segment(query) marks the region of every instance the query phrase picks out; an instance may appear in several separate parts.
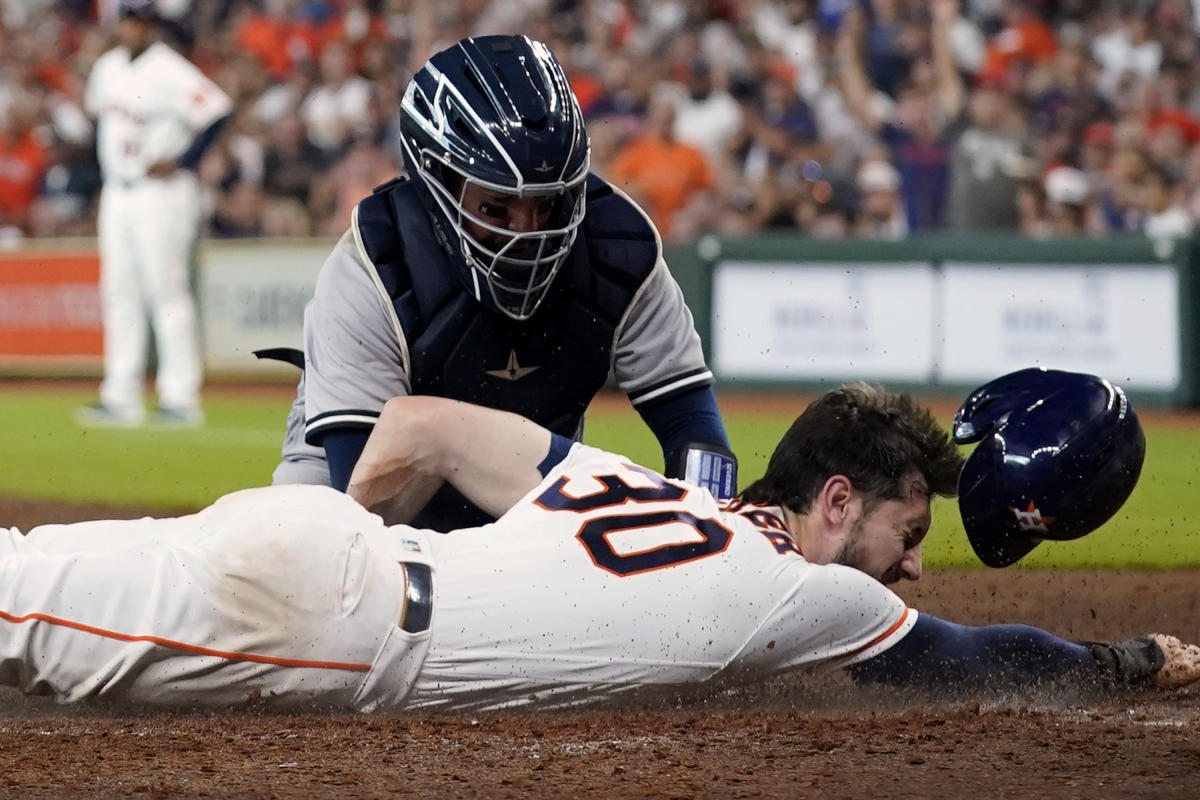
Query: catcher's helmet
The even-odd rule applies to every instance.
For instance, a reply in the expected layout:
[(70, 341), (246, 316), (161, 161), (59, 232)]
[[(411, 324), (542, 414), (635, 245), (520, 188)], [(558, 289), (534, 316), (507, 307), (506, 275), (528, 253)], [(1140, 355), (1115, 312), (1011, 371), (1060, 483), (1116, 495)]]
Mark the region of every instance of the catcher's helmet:
[[(527, 319), (537, 310), (571, 248), (585, 211), (584, 188), (589, 168), (589, 145), (580, 108), (560, 65), (545, 45), (522, 36), (482, 36), (463, 40), (433, 56), (410, 81), (401, 103), (400, 126), (405, 164), (410, 177), (428, 193), (433, 219), (466, 285), (478, 299), (517, 319)], [(546, 198), (548, 219), (538, 230), (514, 232), (480, 218), (477, 209), (464, 207), (462, 194), (468, 182), (488, 192), (509, 196)]]
[(1144, 433), (1124, 391), (1098, 376), (1079, 373), (1032, 368), (1002, 376), (972, 391), (957, 412), (952, 433), (956, 444), (979, 442), (965, 463), (958, 480), (959, 508), (968, 538), (979, 559), (991, 567), (1004, 567), (1016, 562), (1044, 540), (1068, 540), (1082, 537), (1108, 520), (1128, 498), (1138, 480), (1145, 453)]

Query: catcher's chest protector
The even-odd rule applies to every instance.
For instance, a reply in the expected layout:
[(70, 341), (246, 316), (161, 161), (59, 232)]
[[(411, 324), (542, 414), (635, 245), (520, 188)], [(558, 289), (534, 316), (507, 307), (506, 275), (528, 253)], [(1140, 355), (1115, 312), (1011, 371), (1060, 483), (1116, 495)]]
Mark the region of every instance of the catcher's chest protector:
[(656, 264), (659, 246), (643, 214), (594, 175), (588, 180), (588, 213), (570, 256), (541, 309), (529, 320), (518, 322), (485, 307), (463, 288), (444, 248), (437, 241), (417, 188), (403, 180), (386, 185), (358, 206), (358, 225), (365, 249), (392, 301), (409, 345), (413, 394), (447, 397), (518, 413), (564, 436), (574, 437), (587, 405), (608, 378), (615, 330), (636, 292)]

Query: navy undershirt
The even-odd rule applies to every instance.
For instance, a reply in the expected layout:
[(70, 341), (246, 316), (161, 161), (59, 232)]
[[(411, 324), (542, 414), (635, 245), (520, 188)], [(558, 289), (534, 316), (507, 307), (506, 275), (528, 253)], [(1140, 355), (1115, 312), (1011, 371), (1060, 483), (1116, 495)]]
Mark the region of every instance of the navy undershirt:
[[(637, 407), (639, 413), (658, 440), (664, 454), (665, 463), (671, 463), (671, 454), (690, 444), (699, 443), (719, 444), (728, 449), (729, 443), (717, 405), (715, 394), (711, 386), (701, 386), (660, 401)], [(683, 475), (668, 475), (667, 477), (679, 478)]]
[(1096, 673), (1095, 660), (1085, 647), (1030, 626), (1011, 624), (973, 627), (956, 624), (925, 614), (920, 614), (912, 630), (898, 643), (879, 655), (849, 667), (849, 671), (856, 681), (931, 689), (980, 686), (997, 689), (1022, 687), (1050, 682), (1083, 680)]

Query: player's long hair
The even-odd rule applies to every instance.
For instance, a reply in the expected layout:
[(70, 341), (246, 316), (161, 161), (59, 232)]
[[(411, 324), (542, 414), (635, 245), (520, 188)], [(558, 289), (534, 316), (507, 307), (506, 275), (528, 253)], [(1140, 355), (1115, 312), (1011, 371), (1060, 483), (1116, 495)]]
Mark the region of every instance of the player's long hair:
[(845, 475), (856, 489), (864, 493), (867, 506), (886, 499), (900, 499), (909, 486), (908, 481), (914, 474), (922, 476), (932, 495), (954, 496), (963, 459), (948, 435), (928, 410), (917, 404), (910, 395), (891, 392), (862, 382), (834, 389), (812, 403), (794, 422), (773, 452), (765, 475), (742, 491), (741, 496), (745, 501), (783, 506), (799, 514), (807, 511), (830, 476)]

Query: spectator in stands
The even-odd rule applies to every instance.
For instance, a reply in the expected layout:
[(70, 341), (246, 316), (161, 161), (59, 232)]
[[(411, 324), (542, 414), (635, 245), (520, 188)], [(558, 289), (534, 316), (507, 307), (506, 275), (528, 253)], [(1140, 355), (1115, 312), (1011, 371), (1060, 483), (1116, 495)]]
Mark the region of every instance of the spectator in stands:
[(689, 66), (683, 83), (669, 82), (662, 88), (674, 102), (676, 113), (674, 132), (676, 140), (697, 148), (704, 154), (714, 168), (718, 169), (728, 161), (729, 150), (737, 139), (742, 125), (742, 108), (727, 89), (727, 73), (715, 74), (713, 68), (704, 58), (696, 57)]
[[(1049, 214), (1041, 178), (1059, 164), (1078, 165), (1090, 185), (1085, 227), (1092, 233), (1141, 230), (1145, 209), (1139, 166), (1144, 161), (1164, 169), (1193, 222), (1200, 212), (1188, 166), (1200, 144), (1200, 3), (1193, 0), (1109, 0), (1105, 3), (979, 0), (873, 0), (869, 3), (807, 0), (752, 0), (703, 4), (641, 0), (570, 3), (527, 0), (172, 0), (162, 4), (178, 47), (237, 102), (253, 109), (257, 126), (228, 155), (249, 171), (254, 149), (263, 150), (263, 182), (294, 172), (263, 196), (264, 214), (275, 227), (294, 231), (309, 212), (304, 195), (326, 198), (320, 217), (334, 213), (323, 173), (364, 135), (396, 160), (395, 102), (406, 79), (431, 53), (463, 35), (523, 29), (553, 42), (585, 107), (597, 171), (607, 175), (607, 160), (639, 133), (654, 86), (668, 84), (677, 98), (677, 138), (705, 151), (713, 177), (714, 230), (745, 233), (777, 227), (807, 228), (815, 205), (803, 198), (822, 180), (854, 186), (858, 166), (882, 152), (898, 172), (908, 230), (1026, 228), (1032, 207)], [(19, 86), (37, 91), (47, 170), (26, 227), (40, 235), (94, 232), (95, 194), (81, 142), (78, 86), (108, 42), (105, 20), (115, 14), (116, 2), (8, 3), (0, 36), (0, 115)], [(308, 142), (269, 169), (268, 154), (282, 136), (293, 137), (296, 112)], [(848, 210), (835, 205), (827, 218), (841, 221)]]
[(1081, 170), (1068, 166), (1059, 166), (1049, 171), (1044, 178), (1044, 191), (1046, 203), (1047, 236), (1075, 236), (1084, 235), (1087, 231), (1087, 208), (1089, 200), (1089, 186), (1087, 177)]
[(1100, 91), (1110, 96), (1116, 93), (1118, 85), (1128, 76), (1150, 80), (1158, 72), (1162, 59), (1162, 46), (1160, 42), (1150, 37), (1150, 24), (1149, 13), (1155, 4), (1139, 0), (1123, 3), (1122, 13), (1109, 30), (1094, 38), (1092, 42), (1092, 53), (1103, 69), (1098, 84)]
[(358, 136), (370, 130), (372, 104), (374, 93), (372, 84), (354, 71), (349, 44), (343, 40), (335, 40), (327, 43), (320, 57), (320, 81), (303, 102), (301, 109), (307, 128), (309, 139), (328, 157), (336, 157)]
[[(894, 103), (871, 85), (860, 51), (865, 26), (862, 11), (853, 7), (843, 18), (837, 35), (836, 49), (839, 80), (848, 110), (890, 147), (891, 156), (901, 176), (901, 191), (905, 199), (907, 224), (912, 231), (941, 227), (949, 178), (950, 139), (946, 134), (944, 121), (953, 115), (957, 98), (933, 91), (933, 87), (912, 83), (901, 85)], [(948, 52), (940, 52), (941, 69), (953, 71), (954, 67)]]
[(315, 60), (318, 52), (318, 33), (310, 23), (298, 13), (299, 0), (267, 0), (261, 3), (243, 2), (233, 23), (233, 39), (239, 49), (254, 54), (276, 80), (286, 80), (298, 62)]
[(265, 194), (273, 198), (291, 198), (303, 208), (308, 209), (313, 188), (319, 180), (328, 163), (324, 153), (308, 140), (303, 120), (294, 109), (281, 114), (266, 130), (267, 141), (264, 155), (262, 188)]
[(1142, 230), (1148, 237), (1155, 238), (1181, 237), (1189, 235), (1195, 227), (1192, 219), (1173, 191), (1173, 180), (1164, 168), (1152, 162), (1142, 174), (1140, 193), (1141, 206), (1143, 213)]
[(618, 151), (608, 169), (609, 180), (632, 196), (647, 212), (665, 240), (672, 239), (672, 227), (678, 215), (690, 215), (692, 219), (684, 221), (684, 230), (693, 237), (700, 221), (711, 217), (711, 191), (714, 187), (714, 176), (706, 155), (698, 149), (676, 139), (676, 113), (674, 100), (662, 94), (652, 100), (645, 121), (644, 132)]
[(934, 67), (941, 106), (951, 121), (944, 133), (951, 142), (950, 182), (947, 200), (946, 227), (952, 230), (967, 231), (989, 230), (1018, 231), (1019, 219), (1016, 198), (1018, 185), (1037, 173), (1026, 139), (1026, 118), (1016, 99), (1005, 84), (1002, 76), (983, 73), (970, 94), (955, 68), (951, 56), (950, 29), (958, 13), (956, 0), (933, 0), (932, 44)]
[(908, 230), (900, 188), (900, 174), (886, 159), (877, 158), (865, 161), (856, 174), (856, 184), (859, 194), (858, 214), (852, 231), (856, 237), (874, 239), (900, 239), (906, 237)]
[(47, 168), (47, 148), (38, 131), (41, 111), (38, 104), (39, 96), (35, 93), (20, 86), (10, 99), (6, 107), (0, 110), (0, 238), (19, 237), (29, 233), (31, 224), (30, 212), (38, 195), (43, 175)]

